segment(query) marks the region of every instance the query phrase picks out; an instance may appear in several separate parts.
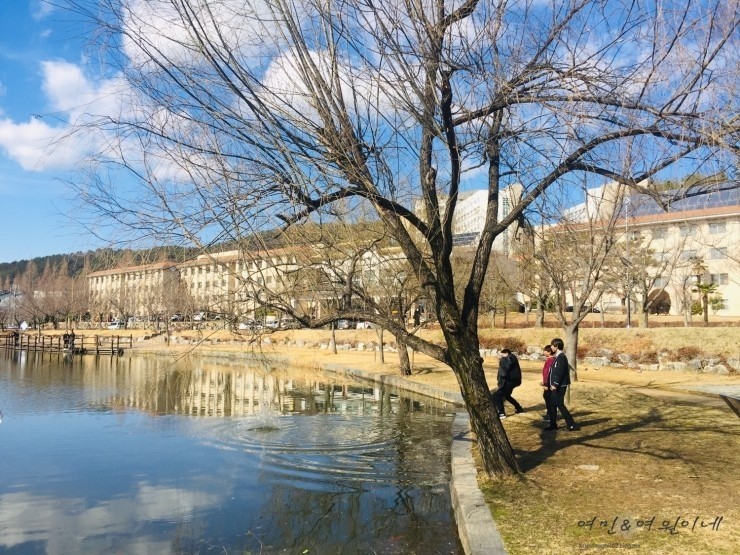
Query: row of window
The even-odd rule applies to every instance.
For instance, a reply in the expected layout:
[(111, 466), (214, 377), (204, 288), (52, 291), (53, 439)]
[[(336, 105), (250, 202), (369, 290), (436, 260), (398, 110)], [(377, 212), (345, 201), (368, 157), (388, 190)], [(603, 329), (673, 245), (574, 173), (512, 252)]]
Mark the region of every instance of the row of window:
[[(728, 259), (728, 251), (727, 247), (711, 247), (708, 252), (708, 258), (713, 260)], [(699, 251), (695, 249), (690, 249), (682, 251), (681, 256), (681, 261), (688, 261), (701, 258)], [(667, 253), (662, 253), (661, 258), (664, 262)]]
[[(699, 233), (700, 224), (685, 224), (678, 226), (680, 236), (684, 238), (694, 237)], [(708, 222), (707, 228), (709, 235), (720, 235), (726, 233), (727, 227), (725, 220), (716, 222)], [(651, 230), (652, 239), (666, 239), (669, 235), (671, 231), (671, 227), (656, 227)], [(630, 234), (630, 238), (636, 239), (640, 237), (640, 231), (634, 231)]]
[[(708, 283), (719, 285), (729, 285), (729, 273), (715, 273), (713, 274), (709, 274), (706, 278)], [(655, 280), (654, 285), (655, 288), (664, 288), (668, 286), (670, 281), (670, 277), (662, 276)], [(690, 276), (689, 280), (692, 284), (697, 282), (697, 276)]]

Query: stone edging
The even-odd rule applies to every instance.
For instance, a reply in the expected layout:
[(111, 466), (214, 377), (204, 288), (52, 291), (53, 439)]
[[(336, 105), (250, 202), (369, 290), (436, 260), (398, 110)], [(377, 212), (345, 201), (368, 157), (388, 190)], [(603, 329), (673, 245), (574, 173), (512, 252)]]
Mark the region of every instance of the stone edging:
[(451, 459), (452, 476), (450, 486), (453, 508), (456, 518), (460, 540), (467, 555), (503, 555), (507, 553), (490, 511), (478, 486), (477, 473), (471, 450), (473, 443), (468, 414), (461, 411), (456, 414), (453, 424), (453, 437)]
[[(460, 540), (466, 555), (503, 555), (507, 553), (490, 511), (478, 486), (476, 467), (473, 460), (471, 448), (473, 443), (468, 414), (464, 411), (457, 411), (453, 423), (452, 436), (450, 493)], [(383, 375), (338, 365), (320, 365), (320, 369), (356, 378), (377, 382), (462, 406), (462, 394), (449, 392), (423, 384), (407, 380), (400, 376)]]

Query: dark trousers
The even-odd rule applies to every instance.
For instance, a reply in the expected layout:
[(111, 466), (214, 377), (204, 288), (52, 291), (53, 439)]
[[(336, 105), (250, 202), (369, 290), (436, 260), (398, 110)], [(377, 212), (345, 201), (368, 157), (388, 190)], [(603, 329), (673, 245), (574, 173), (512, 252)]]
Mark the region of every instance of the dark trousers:
[(543, 391), (543, 397), (545, 402), (546, 412), (551, 423), (556, 419), (557, 407), (557, 402), (555, 392), (551, 390), (547, 389)]
[(512, 397), (513, 388), (517, 387), (506, 381), (503, 386), (502, 386), (493, 393), (493, 399), (499, 414), (505, 414), (504, 405), (504, 399), (514, 406), (516, 411), (522, 411), (523, 409), (521, 405)]
[(556, 427), (557, 411), (559, 410), (568, 427), (572, 427), (576, 425), (570, 413), (565, 405), (565, 401), (564, 398), (567, 390), (567, 386), (560, 386), (554, 391), (550, 391), (551, 397), (550, 405), (548, 408), (548, 412), (550, 419), (550, 427)]

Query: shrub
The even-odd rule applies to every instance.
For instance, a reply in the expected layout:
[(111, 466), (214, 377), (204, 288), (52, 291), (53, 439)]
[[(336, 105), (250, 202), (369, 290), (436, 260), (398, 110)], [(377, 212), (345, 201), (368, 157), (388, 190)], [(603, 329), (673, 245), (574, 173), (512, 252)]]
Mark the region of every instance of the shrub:
[(643, 350), (637, 355), (636, 359), (638, 363), (647, 364), (654, 364), (658, 363), (658, 352), (655, 350)]
[(702, 353), (701, 349), (695, 346), (682, 346), (676, 349), (675, 354), (680, 361), (685, 360), (690, 360), (700, 358)]
[(577, 357), (578, 359), (582, 359), (590, 355), (590, 351), (589, 347), (583, 345), (579, 345), (577, 349)]
[(520, 354), (526, 352), (526, 343), (522, 340), (516, 337), (501, 337), (503, 338), (493, 339), (490, 341), (491, 347), (500, 350), (506, 348), (510, 349), (512, 352)]

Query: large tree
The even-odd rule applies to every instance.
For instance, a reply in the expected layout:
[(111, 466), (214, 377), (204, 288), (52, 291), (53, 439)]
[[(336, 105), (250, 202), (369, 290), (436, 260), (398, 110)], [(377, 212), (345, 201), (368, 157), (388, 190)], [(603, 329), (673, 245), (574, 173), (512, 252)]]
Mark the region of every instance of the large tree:
[[(450, 365), (457, 378), (487, 470), (494, 475), (517, 472), (514, 454), (492, 403), (479, 354), (478, 331), (479, 304), (494, 239), (519, 219), (537, 199), (556, 188), (568, 189), (570, 175), (607, 177), (656, 196), (662, 193), (639, 184), (652, 175), (678, 165), (683, 172), (737, 150), (737, 2), (679, 0), (669, 3), (635, 0), (490, 1), (472, 0), (367, 1), (295, 0), (70, 0), (76, 12), (95, 22), (101, 43), (111, 49), (93, 58), (112, 64), (105, 113), (95, 118), (95, 106), (77, 120), (79, 130), (96, 130), (95, 140), (105, 140), (82, 195), (86, 203), (121, 228), (160, 240), (177, 236), (192, 244), (235, 241), (270, 227), (352, 220), (359, 211), (371, 210), (404, 255), (441, 323), (444, 345), (424, 342), (389, 313), (362, 313), (414, 348)], [(463, 186), (488, 188), (487, 211), (469, 272), (456, 275), (450, 262), (458, 194)], [(524, 193), (499, 219), (500, 190), (519, 181)], [(310, 322), (317, 326), (344, 316), (340, 308)], [(100, 172), (110, 162), (129, 172)], [(455, 294), (457, 281), (463, 283), (461, 300)]]

